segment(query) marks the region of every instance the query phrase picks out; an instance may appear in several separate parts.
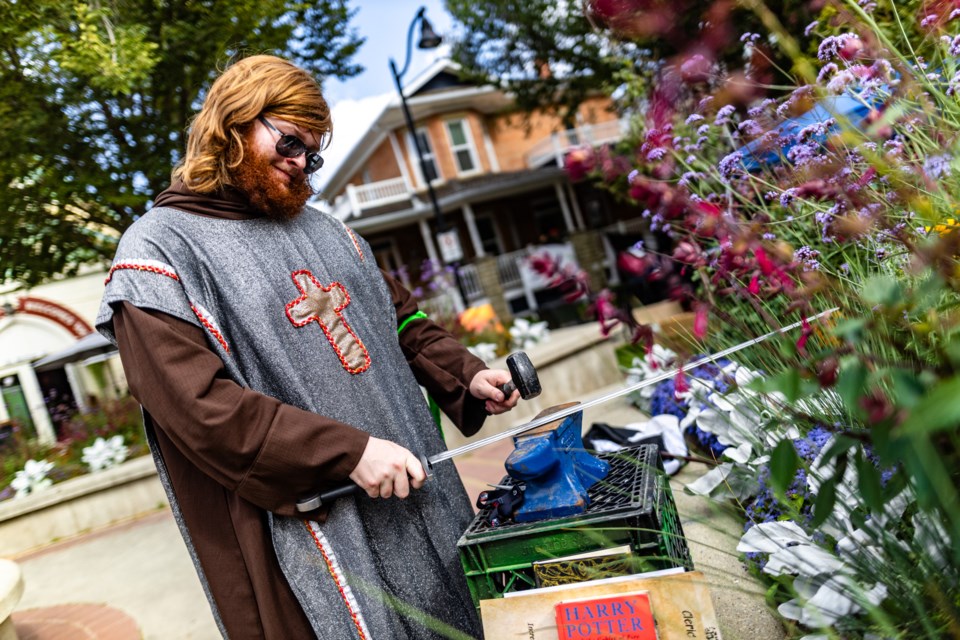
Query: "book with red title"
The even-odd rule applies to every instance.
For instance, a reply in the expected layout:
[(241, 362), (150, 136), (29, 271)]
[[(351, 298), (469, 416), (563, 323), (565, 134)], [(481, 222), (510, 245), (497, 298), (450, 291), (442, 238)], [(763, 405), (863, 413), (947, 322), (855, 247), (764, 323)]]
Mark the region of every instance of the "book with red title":
[(657, 640), (655, 624), (649, 594), (643, 592), (558, 602), (555, 606), (556, 621), (559, 640)]

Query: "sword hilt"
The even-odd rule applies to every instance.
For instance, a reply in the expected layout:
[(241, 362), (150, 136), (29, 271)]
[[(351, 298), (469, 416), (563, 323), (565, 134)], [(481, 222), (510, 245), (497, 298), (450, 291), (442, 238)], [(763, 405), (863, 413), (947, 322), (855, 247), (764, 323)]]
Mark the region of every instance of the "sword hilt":
[[(302, 513), (313, 511), (327, 505), (335, 500), (339, 498), (344, 497), (363, 492), (360, 486), (352, 482), (330, 490), (315, 494), (297, 501), (296, 506), (297, 512)], [(426, 481), (432, 477), (432, 465), (428, 459), (422, 455), (418, 455), (419, 459), (422, 465), (426, 475)]]

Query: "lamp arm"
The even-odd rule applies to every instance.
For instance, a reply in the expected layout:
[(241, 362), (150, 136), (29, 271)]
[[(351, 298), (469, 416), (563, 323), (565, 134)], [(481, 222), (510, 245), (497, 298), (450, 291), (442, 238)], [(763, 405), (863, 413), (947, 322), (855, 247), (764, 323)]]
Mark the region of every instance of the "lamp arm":
[(408, 31), (408, 35), (406, 45), (406, 54), (405, 63), (402, 70), (397, 74), (395, 67), (391, 59), (391, 67), (394, 73), (398, 86), (400, 85), (400, 80), (407, 71), (411, 61), (412, 47), (412, 38), (415, 26), (425, 15), (426, 7), (421, 6), (410, 25)]

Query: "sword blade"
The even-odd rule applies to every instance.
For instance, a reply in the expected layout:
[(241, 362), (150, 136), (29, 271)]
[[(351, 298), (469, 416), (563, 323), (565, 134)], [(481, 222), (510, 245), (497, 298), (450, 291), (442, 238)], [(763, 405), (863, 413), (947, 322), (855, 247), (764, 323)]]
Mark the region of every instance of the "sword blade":
[(567, 408), (533, 420), (480, 440), (428, 457), (427, 462), (431, 467), (435, 464), (467, 453), (505, 439), (553, 422), (589, 408), (599, 405), (637, 390), (653, 385), (677, 375), (681, 371), (685, 372), (707, 363), (710, 363), (764, 341), (774, 336), (782, 334), (837, 311), (837, 306), (794, 323), (697, 360), (590, 401)]

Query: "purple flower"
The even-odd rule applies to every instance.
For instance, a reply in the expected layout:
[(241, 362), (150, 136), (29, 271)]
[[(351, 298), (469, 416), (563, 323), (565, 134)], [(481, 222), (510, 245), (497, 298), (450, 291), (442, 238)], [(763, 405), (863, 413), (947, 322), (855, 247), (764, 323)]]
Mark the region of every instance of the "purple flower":
[(656, 148), (651, 150), (647, 154), (646, 159), (649, 161), (658, 161), (662, 159), (666, 155), (667, 151), (663, 148)]
[(800, 261), (804, 271), (814, 271), (819, 270), (821, 265), (817, 259), (820, 257), (820, 252), (808, 246), (802, 246), (795, 252), (794, 257), (799, 261)]
[(704, 118), (702, 115), (694, 113), (687, 117), (685, 124), (691, 125), (697, 122), (704, 120)]
[(785, 208), (788, 208), (792, 204), (796, 197), (796, 194), (798, 190), (797, 188), (789, 188), (781, 193), (779, 199), (780, 205)]
[(746, 119), (738, 125), (738, 130), (750, 136), (759, 136), (765, 131), (754, 119)]
[(737, 175), (743, 172), (743, 157), (739, 151), (735, 151), (722, 159), (718, 165), (718, 169), (723, 179), (728, 181)]
[(953, 158), (948, 154), (937, 155), (929, 156), (924, 163), (924, 171), (931, 179), (937, 179), (950, 173), (950, 164)]
[(714, 122), (715, 125), (720, 125), (727, 124), (731, 115), (735, 113), (736, 109), (734, 105), (726, 105), (718, 110)]
[(806, 26), (804, 30), (804, 37), (808, 37), (815, 28), (819, 25), (819, 21), (815, 20)]
[(818, 75), (817, 80), (818, 82), (822, 82), (828, 75), (838, 72), (838, 66), (834, 63), (829, 63), (824, 65)]

